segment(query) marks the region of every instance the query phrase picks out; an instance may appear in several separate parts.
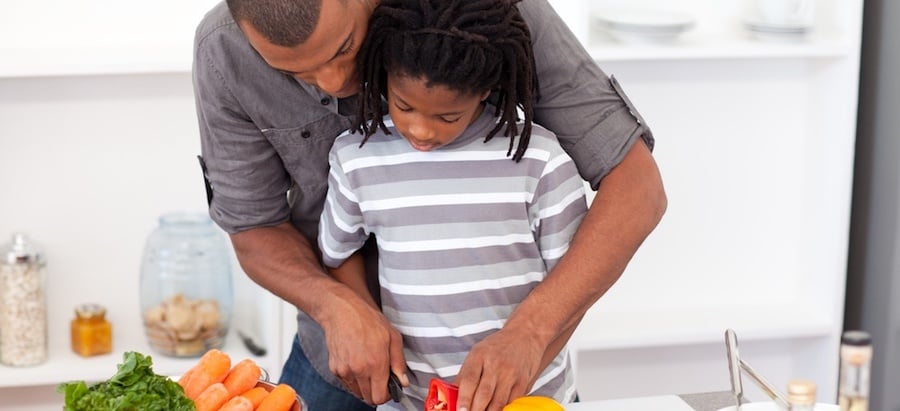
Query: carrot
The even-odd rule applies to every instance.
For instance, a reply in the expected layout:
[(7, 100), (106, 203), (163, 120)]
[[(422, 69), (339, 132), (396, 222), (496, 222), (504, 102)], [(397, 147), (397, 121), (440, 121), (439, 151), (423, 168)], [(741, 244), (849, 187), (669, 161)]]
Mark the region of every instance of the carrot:
[(198, 369), (192, 368), (187, 371), (182, 375), (178, 381), (178, 383), (184, 390), (187, 394), (187, 390), (191, 383)]
[(228, 390), (231, 396), (237, 396), (249, 390), (254, 387), (258, 381), (261, 374), (261, 369), (250, 359), (244, 359), (236, 364), (227, 375), (223, 383)]
[(258, 407), (263, 400), (269, 393), (265, 388), (261, 387), (255, 387), (241, 394), (240, 396), (244, 397), (251, 401), (254, 410)]
[(202, 392), (215, 383), (220, 383), (225, 379), (231, 368), (231, 360), (229, 356), (223, 352), (217, 349), (213, 349), (206, 352), (199, 360), (179, 381), (185, 391), (185, 395), (195, 401)]
[(296, 393), (293, 388), (286, 384), (278, 384), (263, 400), (256, 409), (256, 411), (289, 411), (295, 402), (296, 400)]
[(220, 382), (211, 385), (206, 389), (194, 400), (197, 411), (216, 411), (229, 400), (230, 395), (224, 385)]
[(248, 399), (242, 396), (235, 396), (219, 408), (218, 411), (253, 411), (254, 409), (253, 403)]

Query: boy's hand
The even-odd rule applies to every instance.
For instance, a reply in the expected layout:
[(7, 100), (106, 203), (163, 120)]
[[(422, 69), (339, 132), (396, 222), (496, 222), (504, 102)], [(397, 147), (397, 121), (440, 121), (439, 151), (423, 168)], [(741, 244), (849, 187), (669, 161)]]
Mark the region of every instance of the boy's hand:
[(459, 389), (457, 405), (459, 411), (499, 411), (513, 399), (526, 395), (530, 390), (540, 371), (539, 367), (546, 347), (526, 333), (504, 328), (486, 338), (474, 346), (465, 360), (455, 381)]

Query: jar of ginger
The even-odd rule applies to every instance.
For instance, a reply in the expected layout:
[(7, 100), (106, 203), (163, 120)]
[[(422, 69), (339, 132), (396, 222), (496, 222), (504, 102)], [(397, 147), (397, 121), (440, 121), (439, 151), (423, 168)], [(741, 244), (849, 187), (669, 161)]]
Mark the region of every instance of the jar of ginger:
[(206, 214), (174, 212), (160, 216), (158, 226), (148, 237), (144, 249), (140, 279), (141, 307), (145, 332), (150, 348), (164, 355), (176, 357), (199, 357), (210, 349), (222, 347), (230, 322), (233, 298), (231, 274), (231, 251), (226, 237)]
[(83, 304), (76, 307), (75, 312), (75, 317), (71, 322), (71, 345), (74, 352), (85, 357), (110, 353), (112, 350), (112, 328), (110, 322), (105, 319), (106, 312), (105, 308), (96, 304)]

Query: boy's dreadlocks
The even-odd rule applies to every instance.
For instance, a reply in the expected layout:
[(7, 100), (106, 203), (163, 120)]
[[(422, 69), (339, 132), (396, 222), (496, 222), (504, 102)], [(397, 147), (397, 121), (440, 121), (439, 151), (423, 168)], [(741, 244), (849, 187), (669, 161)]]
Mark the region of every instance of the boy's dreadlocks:
[[(534, 101), (537, 97), (537, 80), (529, 29), (514, 4), (519, 0), (381, 0), (370, 21), (368, 32), (357, 58), (357, 62), (363, 83), (357, 120), (354, 128), (364, 134), (363, 143), (379, 128), (388, 133), (381, 117), (385, 114), (381, 98), (386, 94), (387, 72), (425, 80), (428, 86), (441, 85), (464, 94), (479, 94), (489, 90), (497, 92), (496, 111), (499, 121), (494, 129), (486, 136), (486, 142), (505, 127), (507, 135), (510, 139), (508, 155), (512, 153), (515, 137), (519, 134), (519, 141), (512, 159), (519, 162), (527, 148), (532, 127)], [(517, 127), (517, 106), (524, 112), (524, 123), (520, 136)]]

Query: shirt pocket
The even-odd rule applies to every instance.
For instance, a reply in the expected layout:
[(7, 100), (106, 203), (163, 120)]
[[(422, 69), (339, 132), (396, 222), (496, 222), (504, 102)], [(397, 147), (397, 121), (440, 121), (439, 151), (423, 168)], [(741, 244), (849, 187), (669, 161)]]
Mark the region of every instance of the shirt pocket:
[(328, 155), (336, 137), (349, 127), (349, 121), (338, 116), (327, 116), (299, 127), (289, 128), (274, 128), (261, 130), (275, 149), (285, 168), (294, 181), (295, 185), (300, 187), (302, 191), (322, 189), (327, 186), (327, 178), (329, 170)]

